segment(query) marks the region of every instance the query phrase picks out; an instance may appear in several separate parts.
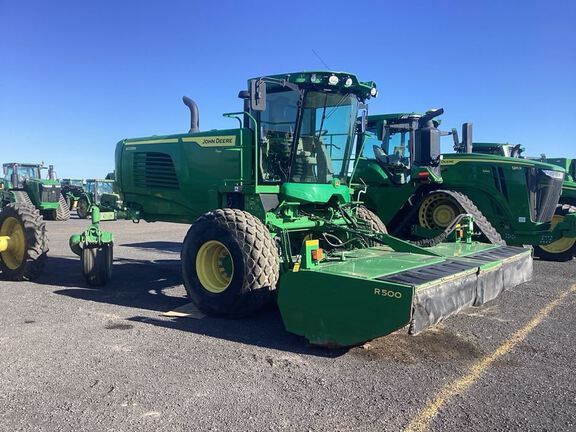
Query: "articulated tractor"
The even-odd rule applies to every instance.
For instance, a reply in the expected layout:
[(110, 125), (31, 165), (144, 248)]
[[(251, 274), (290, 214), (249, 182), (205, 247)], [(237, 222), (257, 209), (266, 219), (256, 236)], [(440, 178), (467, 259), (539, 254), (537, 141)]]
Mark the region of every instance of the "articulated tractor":
[[(359, 138), (357, 153), (362, 154), (355, 172), (355, 182), (367, 186), (367, 192), (361, 196), (367, 207), (375, 212), (395, 235), (410, 239), (420, 239), (421, 244), (430, 244), (446, 236), (456, 217), (462, 213), (471, 214), (483, 238), (493, 243), (513, 245), (534, 245), (536, 254), (541, 258), (558, 261), (572, 260), (573, 251), (557, 246), (568, 242), (573, 245), (576, 235), (576, 215), (567, 215), (560, 221), (552, 221), (561, 194), (564, 171), (557, 166), (536, 161), (496, 155), (472, 153), (472, 124), (463, 124), (463, 141), (459, 142), (457, 131), (443, 132), (438, 129), (439, 123), (436, 119), (444, 110), (431, 110), (423, 115), (415, 113), (403, 113), (369, 116), (366, 132)], [(453, 135), (455, 153), (440, 154), (440, 138), (444, 135)], [(509, 146), (510, 155), (517, 154), (522, 150), (517, 146)], [(494, 145), (485, 144), (482, 150), (489, 151)]]
[[(125, 139), (117, 144), (115, 158), (115, 186), (119, 197), (112, 213), (92, 207), (92, 225), (83, 233), (70, 237), (70, 248), (80, 256), (84, 276), (89, 284), (102, 285), (111, 278), (114, 236), (100, 227), (99, 221), (120, 218), (149, 222), (162, 221), (192, 224), (183, 242), (181, 256), (183, 282), (190, 300), (204, 313), (238, 318), (255, 312), (274, 299), (277, 303), (286, 329), (307, 339), (312, 343), (328, 346), (350, 346), (381, 336), (406, 326), (413, 335), (468, 306), (480, 305), (498, 296), (502, 291), (531, 279), (532, 261), (530, 249), (472, 241), (473, 217), (468, 214), (456, 215), (454, 241), (426, 247), (390, 236), (379, 217), (353, 198), (350, 182), (355, 166), (354, 140), (359, 109), (364, 110), (366, 101), (378, 93), (373, 82), (361, 82), (351, 73), (318, 71), (266, 76), (249, 80), (247, 89), (240, 92), (244, 110), (223, 115), (239, 123), (235, 129), (199, 131), (197, 105), (187, 97), (184, 101), (191, 111), (191, 127), (188, 133)], [(430, 132), (421, 131), (420, 140), (431, 140)]]

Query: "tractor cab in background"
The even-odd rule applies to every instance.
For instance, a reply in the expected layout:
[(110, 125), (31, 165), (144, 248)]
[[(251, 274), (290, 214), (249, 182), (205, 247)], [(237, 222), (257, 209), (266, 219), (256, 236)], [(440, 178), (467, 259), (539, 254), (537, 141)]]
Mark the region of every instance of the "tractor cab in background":
[(369, 158), (375, 159), (380, 167), (386, 174), (387, 180), (393, 184), (400, 185), (409, 183), (411, 179), (418, 180), (441, 182), (440, 171), (441, 152), (440, 147), (440, 137), (453, 133), (440, 131), (438, 127), (441, 122), (435, 119), (443, 113), (443, 109), (430, 110), (423, 115), (416, 113), (399, 113), (370, 116), (368, 122), (365, 133), (360, 135), (357, 144), (357, 153)]
[(3, 173), (5, 182), (10, 182), (13, 188), (24, 188), (24, 182), (34, 179), (37, 180), (41, 180), (41, 165), (35, 164), (5, 163), (7, 164), (3, 164)]

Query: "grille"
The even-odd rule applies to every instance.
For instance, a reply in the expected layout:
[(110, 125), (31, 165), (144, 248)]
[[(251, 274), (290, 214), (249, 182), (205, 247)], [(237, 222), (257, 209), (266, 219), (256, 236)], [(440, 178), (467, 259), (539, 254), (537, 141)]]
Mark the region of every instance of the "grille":
[(529, 168), (527, 172), (531, 210), (531, 217), (534, 222), (550, 222), (555, 212), (561, 193), (563, 182), (563, 178), (553, 178), (546, 175), (540, 170), (536, 168)]
[(134, 178), (134, 183), (135, 187), (150, 188), (172, 189), (176, 190), (180, 188), (173, 161), (170, 155), (164, 153), (152, 152), (140, 152), (134, 154), (133, 166)]
[(41, 185), (41, 194), (40, 198), (41, 202), (53, 202), (51, 203), (59, 202), (59, 200), (61, 192), (61, 188), (57, 186), (53, 186), (55, 187)]

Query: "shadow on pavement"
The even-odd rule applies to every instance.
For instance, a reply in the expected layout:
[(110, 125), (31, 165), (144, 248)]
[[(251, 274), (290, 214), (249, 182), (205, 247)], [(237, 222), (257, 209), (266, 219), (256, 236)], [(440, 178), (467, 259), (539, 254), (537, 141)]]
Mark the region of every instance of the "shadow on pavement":
[(149, 250), (151, 249), (159, 251), (180, 253), (182, 246), (182, 242), (162, 241), (152, 241), (148, 242), (126, 243), (120, 245), (120, 246), (127, 247), (136, 248), (145, 250)]
[(114, 259), (112, 280), (105, 287), (94, 287), (87, 284), (82, 275), (80, 259), (57, 257), (49, 257), (45, 273), (36, 282), (42, 284), (47, 284), (67, 288), (55, 291), (56, 294), (87, 300), (165, 312), (188, 302), (186, 298), (166, 295), (165, 290), (179, 287), (182, 283), (180, 265), (180, 260), (158, 260), (152, 261), (144, 260)]
[[(112, 280), (106, 287), (93, 287), (86, 284), (83, 278), (79, 259), (59, 257), (50, 257), (45, 274), (36, 283), (67, 287), (54, 292), (57, 294), (79, 299), (161, 312), (167, 312), (189, 302), (187, 298), (168, 296), (164, 291), (173, 288), (180, 288), (182, 281), (179, 260), (157, 260), (153, 261), (141, 260), (115, 259)], [(201, 319), (135, 316), (128, 320), (176, 330), (189, 332), (251, 345), (325, 357), (337, 357), (344, 354), (346, 350), (325, 349), (308, 345), (303, 338), (289, 333), (285, 330), (278, 310), (275, 306), (271, 306), (260, 313), (244, 319), (231, 319), (212, 317), (205, 317)]]

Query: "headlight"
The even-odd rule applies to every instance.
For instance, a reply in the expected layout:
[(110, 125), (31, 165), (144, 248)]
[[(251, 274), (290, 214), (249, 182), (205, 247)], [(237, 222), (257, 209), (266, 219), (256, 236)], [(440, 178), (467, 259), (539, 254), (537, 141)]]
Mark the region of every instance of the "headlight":
[(376, 97), (378, 95), (378, 91), (377, 91), (376, 87), (372, 87), (370, 91), (370, 95), (373, 97)]
[(550, 170), (541, 170), (541, 172), (547, 176), (552, 178), (555, 179), (564, 179), (564, 173), (560, 171)]
[(339, 78), (337, 76), (333, 75), (331, 75), (328, 80), (328, 84), (331, 85), (337, 85), (339, 81)]
[(348, 77), (345, 82), (345, 87), (349, 87), (352, 86), (353, 82), (353, 80), (349, 77)]

